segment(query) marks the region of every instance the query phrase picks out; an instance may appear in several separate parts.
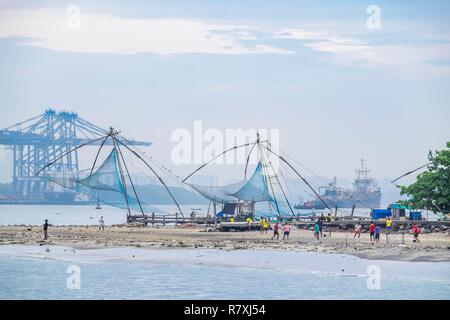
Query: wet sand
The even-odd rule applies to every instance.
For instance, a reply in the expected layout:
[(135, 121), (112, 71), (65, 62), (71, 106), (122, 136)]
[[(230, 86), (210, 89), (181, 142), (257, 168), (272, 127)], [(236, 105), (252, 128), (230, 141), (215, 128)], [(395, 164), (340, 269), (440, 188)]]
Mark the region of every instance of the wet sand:
[(403, 234), (389, 234), (389, 243), (386, 242), (386, 236), (382, 233), (379, 244), (371, 244), (369, 240), (369, 234), (362, 234), (360, 239), (353, 240), (353, 232), (340, 232), (324, 233), (324, 237), (319, 241), (315, 240), (311, 231), (292, 228), (289, 240), (271, 240), (272, 233), (262, 234), (258, 231), (236, 232), (218, 232), (212, 227), (186, 226), (180, 227), (167, 226), (163, 227), (138, 227), (122, 226), (106, 227), (105, 231), (99, 231), (97, 227), (85, 227), (81, 226), (65, 227), (49, 227), (49, 240), (42, 241), (42, 226), (6, 226), (0, 227), (0, 245), (18, 244), (31, 245), (42, 244), (68, 246), (80, 249), (114, 247), (165, 248), (203, 248), (229, 250), (259, 250), (264, 249), (347, 254), (367, 259), (380, 260), (413, 261), (450, 261), (450, 236), (445, 233), (434, 233), (424, 234), (420, 236), (421, 243), (412, 243), (413, 236), (407, 233), (402, 244)]

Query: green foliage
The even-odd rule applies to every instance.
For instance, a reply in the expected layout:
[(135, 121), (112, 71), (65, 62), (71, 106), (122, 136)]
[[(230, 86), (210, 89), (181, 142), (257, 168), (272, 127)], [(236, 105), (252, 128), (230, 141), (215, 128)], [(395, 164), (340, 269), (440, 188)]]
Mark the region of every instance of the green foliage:
[(450, 142), (447, 142), (447, 149), (437, 151), (432, 163), (428, 168), (427, 171), (419, 175), (416, 182), (408, 186), (400, 186), (402, 196), (405, 195), (410, 199), (402, 201), (402, 203), (418, 209), (428, 209), (437, 212), (450, 213)]

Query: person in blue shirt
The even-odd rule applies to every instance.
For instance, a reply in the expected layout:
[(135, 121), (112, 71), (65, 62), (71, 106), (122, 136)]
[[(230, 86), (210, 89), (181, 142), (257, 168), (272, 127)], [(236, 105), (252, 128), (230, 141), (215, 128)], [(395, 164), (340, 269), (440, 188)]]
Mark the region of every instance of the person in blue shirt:
[(319, 221), (317, 221), (314, 226), (314, 234), (316, 239), (319, 240), (320, 238), (320, 230)]
[(381, 230), (380, 226), (377, 225), (375, 229), (375, 242), (378, 243), (380, 242), (380, 234)]

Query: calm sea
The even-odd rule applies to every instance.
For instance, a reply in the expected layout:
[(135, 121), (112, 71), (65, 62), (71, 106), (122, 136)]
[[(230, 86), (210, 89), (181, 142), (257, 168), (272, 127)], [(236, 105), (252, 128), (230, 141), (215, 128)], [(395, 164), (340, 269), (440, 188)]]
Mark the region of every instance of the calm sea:
[[(370, 261), (344, 255), (270, 251), (235, 251), (229, 252), (218, 250), (156, 250), (132, 248), (77, 250), (62, 247), (0, 246), (0, 299), (371, 299), (450, 299), (450, 263), (441, 263), (378, 261)], [(369, 275), (369, 268), (378, 270), (379, 280), (373, 282)], [(73, 283), (74, 271), (77, 278)]]
[[(126, 210), (121, 209), (105, 205), (103, 205), (101, 210), (97, 210), (94, 205), (4, 205), (0, 205), (0, 225), (39, 225), (43, 224), (44, 220), (48, 219), (50, 224), (59, 226), (68, 225), (97, 225), (100, 217), (103, 216), (106, 225), (120, 224), (126, 222)], [(208, 206), (196, 205), (190, 206), (181, 206), (184, 213), (188, 216), (193, 209), (200, 215), (206, 215), (208, 210)], [(167, 212), (175, 213), (177, 211), (175, 206), (167, 205), (155, 206)]]

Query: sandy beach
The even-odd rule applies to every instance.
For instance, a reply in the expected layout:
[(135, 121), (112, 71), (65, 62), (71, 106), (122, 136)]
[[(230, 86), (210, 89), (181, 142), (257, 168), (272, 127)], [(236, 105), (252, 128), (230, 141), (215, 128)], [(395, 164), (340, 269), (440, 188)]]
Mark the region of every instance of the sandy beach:
[(186, 225), (182, 227), (167, 226), (138, 228), (140, 227), (120, 226), (108, 227), (103, 231), (99, 231), (96, 226), (49, 227), (49, 238), (45, 243), (42, 239), (42, 231), (40, 226), (6, 226), (0, 227), (0, 245), (16, 244), (31, 245), (42, 244), (66, 246), (82, 249), (87, 249), (115, 247), (162, 248), (185, 248), (235, 250), (259, 250), (263, 249), (348, 254), (367, 259), (380, 260), (413, 261), (450, 261), (450, 236), (445, 233), (433, 233), (421, 235), (421, 243), (413, 243), (412, 235), (406, 234), (403, 245), (401, 234), (390, 234), (388, 244), (383, 233), (379, 244), (371, 244), (369, 240), (369, 234), (362, 234), (360, 239), (354, 240), (352, 232), (340, 232), (324, 233), (324, 237), (319, 241), (315, 240), (311, 231), (293, 228), (289, 240), (271, 240), (272, 233), (262, 234), (258, 231), (242, 232), (218, 232), (212, 227), (203, 227)]

